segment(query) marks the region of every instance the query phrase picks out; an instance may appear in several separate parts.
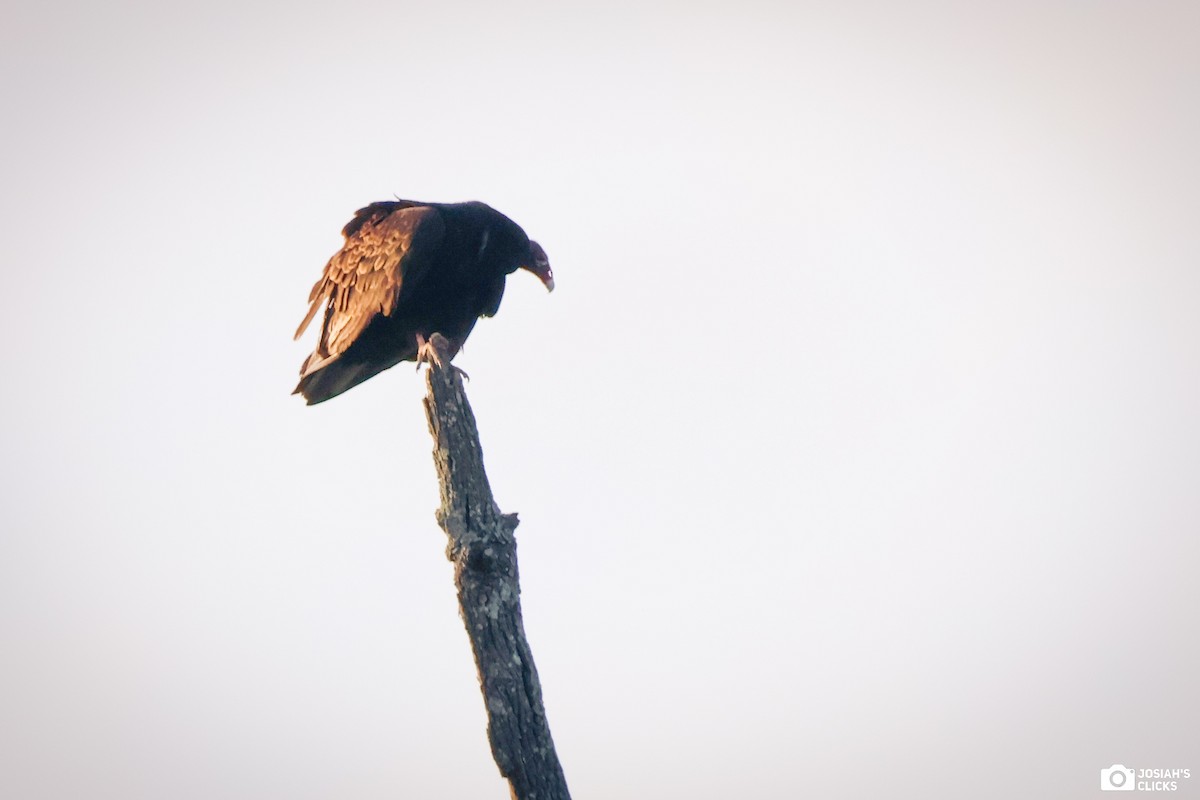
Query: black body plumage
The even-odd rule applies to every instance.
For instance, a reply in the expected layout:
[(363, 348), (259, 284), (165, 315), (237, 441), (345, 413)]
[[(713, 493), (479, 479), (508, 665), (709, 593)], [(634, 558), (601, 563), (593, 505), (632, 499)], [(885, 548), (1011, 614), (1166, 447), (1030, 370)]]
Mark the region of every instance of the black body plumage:
[(400, 362), (417, 360), (419, 342), (439, 332), (457, 353), (481, 316), (493, 316), (499, 309), (508, 275), (521, 267), (530, 270), (551, 290), (554, 282), (545, 253), (515, 222), (481, 202), (445, 204), (398, 200), (374, 203), (358, 211), (343, 230), (345, 246), (328, 261), (321, 279), (312, 288), (309, 313), (296, 333), (297, 339), (323, 307), (324, 313), (318, 345), (301, 368), (301, 379), (295, 390), (311, 404), (324, 402)]

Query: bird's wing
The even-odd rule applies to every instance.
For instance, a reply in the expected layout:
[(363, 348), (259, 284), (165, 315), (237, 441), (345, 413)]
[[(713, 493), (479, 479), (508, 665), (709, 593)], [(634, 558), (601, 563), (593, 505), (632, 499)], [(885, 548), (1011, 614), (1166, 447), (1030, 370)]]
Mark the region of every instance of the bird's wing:
[(342, 249), (330, 259), (321, 278), (314, 286), (310, 295), (310, 309), (294, 336), (299, 339), (322, 305), (326, 310), (320, 339), (311, 363), (338, 356), (350, 346), (375, 316), (391, 314), (395, 309), (402, 283), (418, 283), (432, 261), (432, 252), (443, 238), (445, 226), (437, 210), (426, 206), (391, 209), (376, 204), (360, 210), (346, 229), (350, 232)]
[(353, 218), (344, 227), (342, 231), (344, 238), (348, 239), (367, 223), (401, 209), (430, 206), (430, 204), (419, 201), (397, 199), (393, 201), (381, 201), (370, 204), (357, 210)]

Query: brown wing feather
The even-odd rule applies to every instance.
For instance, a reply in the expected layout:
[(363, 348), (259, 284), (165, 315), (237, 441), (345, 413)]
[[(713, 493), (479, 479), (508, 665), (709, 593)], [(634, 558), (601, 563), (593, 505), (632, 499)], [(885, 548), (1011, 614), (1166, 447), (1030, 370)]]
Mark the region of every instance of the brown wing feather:
[(443, 237), (444, 225), (437, 210), (427, 207), (409, 207), (395, 210), (381, 208), (354, 228), (342, 249), (331, 258), (310, 294), (310, 309), (295, 334), (298, 339), (323, 305), (326, 310), (321, 335), (316, 349), (306, 367), (344, 353), (377, 314), (388, 315), (394, 311), (403, 280), (414, 280), (428, 260), (427, 252)]

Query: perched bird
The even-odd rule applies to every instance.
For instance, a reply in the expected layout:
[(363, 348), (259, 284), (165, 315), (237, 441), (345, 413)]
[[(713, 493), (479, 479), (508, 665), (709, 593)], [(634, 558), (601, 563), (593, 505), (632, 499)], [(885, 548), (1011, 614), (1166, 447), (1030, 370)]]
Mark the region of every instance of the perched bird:
[(523, 267), (536, 275), (551, 292), (555, 284), (546, 254), (515, 222), (481, 202), (445, 204), (399, 200), (374, 203), (359, 210), (342, 231), (346, 244), (331, 258), (311, 292), (309, 311), (294, 336), (298, 339), (321, 308), (325, 311), (317, 347), (301, 367), (301, 379), (293, 393), (302, 394), (310, 405), (328, 400), (402, 361), (437, 359), (426, 343), (437, 332), (449, 341), (451, 357), (459, 351), (480, 316), (492, 317), (499, 310), (507, 275)]

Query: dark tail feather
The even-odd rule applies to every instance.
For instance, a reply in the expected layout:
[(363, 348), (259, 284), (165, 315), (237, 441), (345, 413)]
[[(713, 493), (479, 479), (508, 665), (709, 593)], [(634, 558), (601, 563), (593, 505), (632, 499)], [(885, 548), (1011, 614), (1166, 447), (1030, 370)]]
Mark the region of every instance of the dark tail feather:
[(293, 394), (302, 394), (310, 406), (323, 402), (342, 393), (364, 381), (379, 371), (364, 363), (345, 362), (335, 359), (316, 369), (303, 375)]

